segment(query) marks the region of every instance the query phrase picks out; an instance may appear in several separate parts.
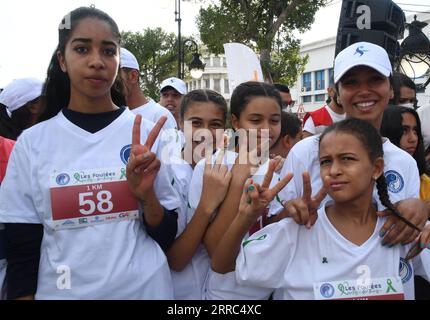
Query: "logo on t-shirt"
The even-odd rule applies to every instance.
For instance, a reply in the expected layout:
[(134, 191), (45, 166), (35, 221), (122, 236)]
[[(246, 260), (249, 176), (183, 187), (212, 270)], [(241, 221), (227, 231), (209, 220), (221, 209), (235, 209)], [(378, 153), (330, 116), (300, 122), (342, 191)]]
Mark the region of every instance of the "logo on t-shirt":
[(67, 185), (70, 181), (70, 176), (67, 174), (65, 173), (61, 173), (63, 174), (59, 174), (56, 178), (56, 182), (57, 184), (62, 186)]
[(404, 181), (401, 175), (397, 172), (393, 170), (390, 170), (385, 173), (386, 183), (387, 181), (388, 191), (389, 191), (393, 193), (398, 193), (403, 189), (404, 185)]
[(129, 145), (127, 145), (122, 148), (120, 154), (121, 159), (124, 164), (127, 165), (131, 152), (131, 144)]
[(411, 265), (404, 259), (402, 258), (400, 258), (399, 273), (399, 275), (401, 279), (403, 284), (407, 282), (411, 279), (413, 273)]
[(320, 288), (320, 292), (323, 297), (328, 298), (332, 297), (333, 296), (335, 291), (333, 286), (329, 283), (324, 283)]

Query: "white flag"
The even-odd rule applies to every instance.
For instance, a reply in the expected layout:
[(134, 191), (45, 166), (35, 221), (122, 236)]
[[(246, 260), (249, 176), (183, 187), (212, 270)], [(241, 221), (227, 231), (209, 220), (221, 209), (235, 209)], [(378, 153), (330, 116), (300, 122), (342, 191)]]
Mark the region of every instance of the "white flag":
[(225, 43), (224, 46), (228, 73), (229, 83), (230, 92), (233, 92), (234, 88), (238, 85), (244, 82), (251, 81), (258, 81), (263, 82), (264, 80), (259, 58), (248, 46), (238, 43)]

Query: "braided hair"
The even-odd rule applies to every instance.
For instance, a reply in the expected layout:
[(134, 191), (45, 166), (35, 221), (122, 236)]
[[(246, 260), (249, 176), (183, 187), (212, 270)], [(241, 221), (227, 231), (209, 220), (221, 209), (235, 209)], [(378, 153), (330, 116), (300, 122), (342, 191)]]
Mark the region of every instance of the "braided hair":
[[(369, 157), (372, 162), (376, 161), (376, 159), (383, 156), (383, 149), (382, 138), (376, 129), (369, 123), (360, 119), (348, 118), (348, 119), (338, 122), (328, 127), (321, 136), (319, 140), (319, 144), (328, 133), (333, 132), (341, 132), (350, 134), (356, 137), (363, 145), (368, 152)], [(421, 231), (418, 227), (402, 216), (402, 215), (395, 207), (390, 200), (388, 193), (387, 183), (384, 174), (381, 174), (379, 178), (376, 180), (376, 184), (380, 201), (391, 213), (393, 215), (397, 217), (409, 226), (419, 231)]]

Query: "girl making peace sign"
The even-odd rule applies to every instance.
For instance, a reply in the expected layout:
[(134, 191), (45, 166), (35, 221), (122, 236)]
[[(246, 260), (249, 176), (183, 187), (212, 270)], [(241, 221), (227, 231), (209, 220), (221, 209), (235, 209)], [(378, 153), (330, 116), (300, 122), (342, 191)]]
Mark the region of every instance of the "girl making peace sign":
[[(318, 211), (319, 218), (310, 230), (298, 224), (292, 219), (284, 219), (279, 222), (271, 224), (254, 234), (246, 241), (241, 241), (248, 228), (258, 217), (265, 205), (263, 192), (258, 184), (248, 181), (245, 185), (238, 214), (217, 247), (212, 257), (212, 269), (218, 272), (225, 273), (234, 270), (238, 283), (260, 289), (262, 299), (276, 289), (275, 298), (284, 299), (414, 299), (413, 278), (414, 273), (425, 276), (428, 281), (430, 274), (430, 253), (427, 249), (411, 261), (407, 253), (411, 245), (390, 247), (380, 244), (378, 232), (388, 218), (376, 216), (377, 209), (373, 195), (373, 188), (376, 183), (380, 201), (398, 215), (388, 196), (387, 187), (383, 173), (384, 166), (382, 140), (375, 128), (365, 121), (351, 118), (338, 123), (328, 128), (319, 139), (320, 176), (324, 181), (324, 186), (318, 194), (323, 198), (327, 192), (332, 200), (325, 203)], [(421, 248), (430, 247), (430, 225), (427, 225), (418, 238)]]
[[(166, 167), (157, 158), (161, 153), (157, 137), (165, 118), (151, 130), (154, 124), (135, 116), (124, 107), (122, 97), (115, 84), (119, 67), (120, 34), (116, 23), (105, 13), (94, 8), (83, 7), (70, 12), (59, 29), (59, 44), (50, 64), (46, 86), (47, 109), (44, 115), (45, 121), (24, 132), (12, 153), (7, 173), (0, 192), (0, 221), (6, 223), (30, 223), (43, 225), (43, 239), (41, 244), (36, 299), (172, 299), (172, 286), (170, 272), (164, 253), (147, 232), (161, 225), (181, 203), (170, 183), (170, 176)], [(15, 246), (14, 255), (24, 254)], [(14, 257), (13, 261), (24, 261), (25, 257)], [(142, 226), (142, 209), (145, 226)], [(143, 146), (140, 141), (147, 141)]]

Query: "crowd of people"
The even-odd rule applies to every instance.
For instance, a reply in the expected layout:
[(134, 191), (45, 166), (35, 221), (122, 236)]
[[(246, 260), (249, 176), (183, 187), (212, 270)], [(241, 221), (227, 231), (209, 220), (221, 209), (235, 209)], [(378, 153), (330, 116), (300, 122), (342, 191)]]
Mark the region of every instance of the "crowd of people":
[(188, 91), (183, 80), (172, 77), (161, 82), (159, 103), (142, 93), (139, 62), (132, 52), (122, 47), (119, 27), (107, 13), (93, 7), (79, 7), (66, 15), (71, 28), (58, 28), (59, 42), (50, 62), (45, 83), (31, 78), (13, 80), (0, 94), (0, 299), (158, 299), (197, 300), (272, 299), (429, 299), (430, 261), (430, 185), (429, 150), (430, 106), (417, 107), (416, 91), (403, 75), (394, 73), (387, 52), (380, 46), (366, 42), (352, 44), (337, 55), (334, 62), (334, 85), (328, 89), (329, 101), (321, 109), (306, 115), (303, 122), (286, 110), (294, 104), (287, 86), (251, 81), (240, 84), (233, 90), (229, 104), (218, 92), (206, 89)]

